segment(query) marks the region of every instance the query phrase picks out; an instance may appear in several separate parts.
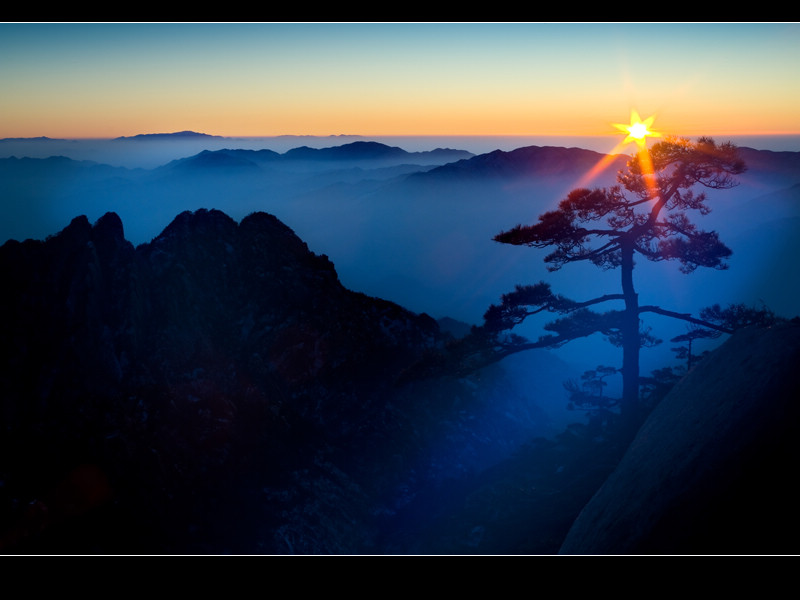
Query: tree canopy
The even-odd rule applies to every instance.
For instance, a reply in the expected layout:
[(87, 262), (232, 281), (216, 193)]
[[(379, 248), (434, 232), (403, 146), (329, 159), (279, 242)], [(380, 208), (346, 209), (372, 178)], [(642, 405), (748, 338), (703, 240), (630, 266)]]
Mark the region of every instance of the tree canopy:
[[(704, 188), (727, 189), (737, 184), (733, 177), (746, 169), (735, 145), (729, 143), (717, 144), (712, 138), (702, 137), (695, 141), (672, 137), (640, 150), (617, 175), (617, 184), (608, 188), (580, 188), (570, 191), (554, 210), (544, 212), (534, 224), (516, 226), (495, 236), (494, 240), (501, 243), (550, 250), (543, 258), (550, 271), (556, 271), (573, 262), (587, 261), (604, 270), (620, 269), (620, 290), (577, 301), (554, 293), (548, 282), (517, 286), (515, 290), (502, 296), (500, 304), (490, 306), (484, 317), (484, 324), (451, 349), (448, 361), (464, 370), (470, 370), (524, 349), (557, 347), (574, 339), (597, 333), (605, 335), (611, 343), (622, 347), (623, 396), (621, 405), (623, 413), (633, 414), (636, 410), (639, 386), (639, 348), (658, 342), (640, 323), (640, 314), (651, 312), (687, 321), (714, 331), (729, 333), (733, 330), (725, 319), (706, 320), (653, 305), (640, 305), (633, 278), (635, 255), (650, 261), (678, 261), (682, 272), (690, 273), (699, 267), (726, 269), (731, 250), (719, 239), (717, 232), (700, 230), (689, 216), (694, 212), (702, 216), (710, 212)], [(561, 316), (543, 326), (546, 332), (537, 340), (531, 341), (510, 332), (531, 315), (550, 312)], [(611, 301), (620, 301), (623, 307), (598, 313), (594, 307)]]
[(738, 155), (737, 148), (729, 143), (717, 145), (713, 139), (702, 137), (695, 143), (683, 138), (670, 138), (638, 153), (627, 165), (628, 171), (617, 174), (619, 184), (606, 189), (579, 188), (572, 191), (559, 204), (557, 209), (545, 212), (534, 225), (518, 225), (493, 237), (497, 242), (553, 249), (543, 260), (555, 271), (568, 263), (587, 260), (604, 269), (621, 267), (626, 248), (652, 261), (679, 260), (683, 271), (690, 272), (699, 267), (726, 268), (725, 260), (732, 252), (718, 238), (717, 233), (699, 230), (689, 219), (687, 211), (695, 210), (704, 215), (710, 212), (705, 193), (695, 193), (694, 188), (699, 185), (715, 189), (727, 189), (737, 184), (732, 176), (744, 171), (745, 165)]

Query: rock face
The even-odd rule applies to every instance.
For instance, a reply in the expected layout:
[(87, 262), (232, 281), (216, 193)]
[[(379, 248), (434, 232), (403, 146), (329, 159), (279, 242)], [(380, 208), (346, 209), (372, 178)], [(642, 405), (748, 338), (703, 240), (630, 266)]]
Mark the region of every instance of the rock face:
[[(156, 239), (135, 249), (125, 240), (119, 217), (109, 213), (92, 226), (85, 217), (77, 217), (65, 230), (45, 241), (8, 242), (2, 249), (0, 268), (6, 291), (2, 299), (5, 397), (33, 393), (39, 397), (68, 396), (76, 391), (110, 395), (137, 385), (173, 383), (187, 377), (197, 381), (199, 373), (234, 373), (258, 371), (286, 394), (300, 395), (304, 382), (342, 378), (341, 373), (371, 372), (380, 377), (380, 368), (395, 368), (438, 340), (438, 326), (431, 318), (414, 314), (394, 304), (349, 291), (340, 284), (331, 261), (313, 253), (292, 231), (271, 215), (257, 212), (238, 223), (217, 210), (180, 214)], [(28, 378), (18, 376), (33, 369)], [(268, 347), (269, 356), (259, 355)]]
[(577, 518), (559, 551), (563, 554), (774, 554), (795, 553), (800, 524), (796, 503), (795, 481), (800, 463), (800, 403), (800, 380), (796, 371), (800, 361), (800, 324), (794, 322), (766, 329), (746, 329), (736, 333), (685, 377), (654, 410), (638, 433), (619, 465)]
[[(384, 402), (399, 371), (444, 339), (434, 319), (343, 288), (328, 258), (313, 253), (290, 229), (270, 214), (254, 213), (238, 223), (219, 211), (202, 210), (180, 214), (154, 241), (135, 248), (124, 239), (122, 221), (110, 212), (93, 225), (84, 217), (75, 218), (62, 232), (43, 241), (7, 242), (0, 250), (0, 279), (5, 287), (0, 299), (0, 406), (3, 424), (0, 507), (0, 550), (87, 551), (74, 536), (107, 552), (346, 551), (359, 546), (362, 522), (337, 535), (322, 526), (304, 536), (295, 532), (240, 534), (251, 518), (262, 528), (281, 510), (302, 513), (303, 497), (332, 505), (326, 518), (339, 524), (346, 507), (363, 517), (366, 504), (353, 508), (362, 495), (354, 471), (343, 477), (334, 467), (319, 467), (348, 444), (359, 429), (375, 430), (390, 408)], [(110, 498), (103, 490), (114, 490), (105, 527), (116, 532), (112, 538), (88, 533), (88, 524), (64, 516), (76, 502), (53, 494), (62, 481), (73, 481), (75, 469), (80, 475), (73, 497)], [(27, 517), (20, 505), (27, 501), (43, 510)], [(322, 508), (313, 517), (323, 519)]]
[(391, 517), (429, 483), (476, 469), (508, 453), (527, 436), (538, 416), (529, 401), (497, 397), (490, 371), (471, 381), (448, 379), (397, 386), (401, 374), (421, 356), (451, 339), (431, 317), (343, 287), (330, 260), (314, 252), (273, 215), (257, 212), (237, 222), (216, 209), (181, 213), (156, 239), (136, 247), (126, 241), (120, 217), (110, 212), (93, 224), (81, 216), (47, 240), (8, 241), (0, 249), (0, 420), (0, 553), (380, 553), (379, 532), (392, 530)]

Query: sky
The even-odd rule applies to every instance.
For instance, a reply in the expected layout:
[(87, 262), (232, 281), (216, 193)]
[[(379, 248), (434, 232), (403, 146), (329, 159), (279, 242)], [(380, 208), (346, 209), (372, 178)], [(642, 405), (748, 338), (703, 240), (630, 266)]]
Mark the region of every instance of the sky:
[(588, 136), (620, 133), (612, 124), (628, 122), (633, 109), (643, 118), (654, 116), (652, 130), (678, 136), (800, 134), (800, 23), (155, 23), (24, 23), (0, 22), (0, 137), (104, 138), (188, 130), (223, 136), (325, 135), (509, 135)]

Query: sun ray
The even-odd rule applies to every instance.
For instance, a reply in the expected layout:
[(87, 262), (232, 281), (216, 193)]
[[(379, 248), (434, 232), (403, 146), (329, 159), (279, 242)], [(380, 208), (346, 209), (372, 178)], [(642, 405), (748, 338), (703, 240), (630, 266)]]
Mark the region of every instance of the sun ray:
[(609, 166), (617, 156), (619, 148), (620, 150), (622, 146), (621, 144), (609, 153), (603, 155), (603, 157), (577, 182), (577, 187), (585, 187)]
[(654, 115), (642, 120), (639, 114), (636, 110), (631, 110), (630, 124), (613, 124), (616, 128), (628, 133), (621, 145), (626, 145), (634, 141), (639, 148), (638, 155), (642, 173), (651, 195), (654, 199), (657, 192), (655, 177), (647, 146), (647, 137), (661, 137), (661, 133), (650, 129), (655, 119)]

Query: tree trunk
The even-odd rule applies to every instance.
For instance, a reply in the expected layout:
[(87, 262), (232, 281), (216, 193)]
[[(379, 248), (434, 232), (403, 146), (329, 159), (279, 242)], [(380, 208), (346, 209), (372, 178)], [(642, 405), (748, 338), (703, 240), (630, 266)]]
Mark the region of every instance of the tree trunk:
[(622, 368), (623, 388), (621, 408), (621, 415), (625, 426), (635, 425), (638, 413), (639, 377), (639, 355), (640, 347), (638, 295), (635, 291), (633, 284), (633, 248), (632, 243), (623, 243), (622, 248), (622, 260), (621, 265), (622, 285), (625, 307), (621, 329), (623, 348), (623, 364)]

